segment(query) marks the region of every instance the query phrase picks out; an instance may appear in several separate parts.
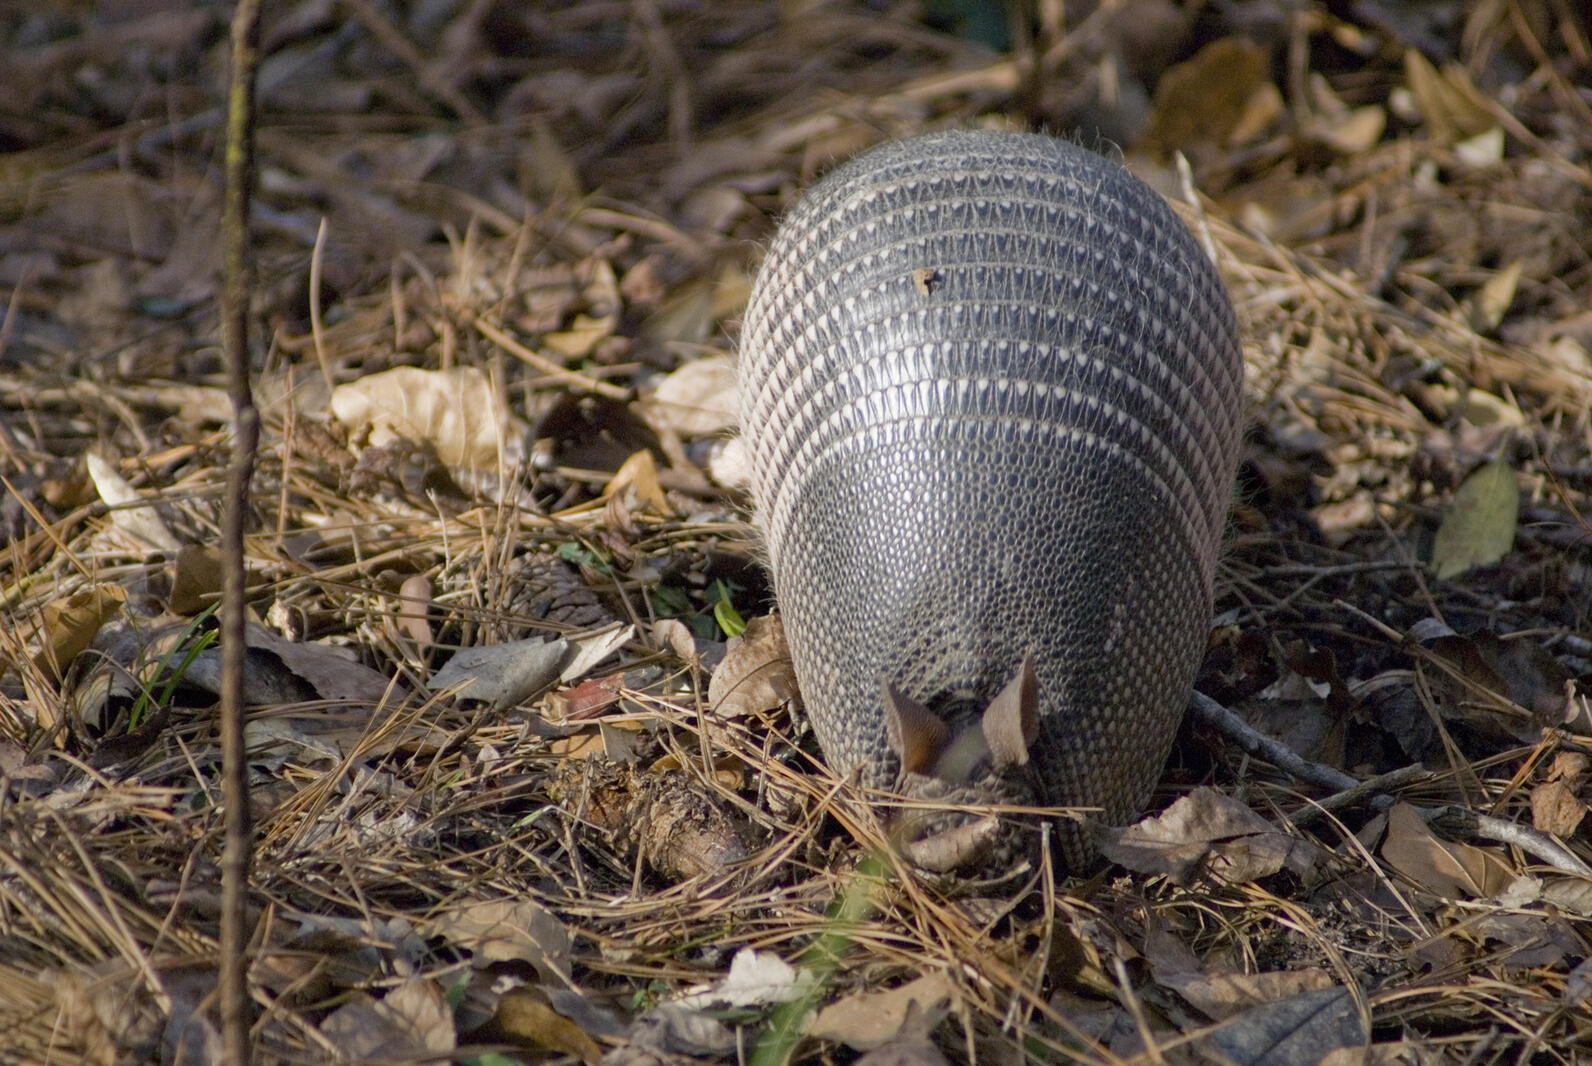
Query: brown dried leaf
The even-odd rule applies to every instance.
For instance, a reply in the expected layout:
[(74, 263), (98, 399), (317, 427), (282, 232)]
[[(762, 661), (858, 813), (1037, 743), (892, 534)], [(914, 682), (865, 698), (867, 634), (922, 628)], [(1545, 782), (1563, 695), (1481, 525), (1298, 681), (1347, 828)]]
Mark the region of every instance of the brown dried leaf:
[(571, 359), (588, 357), (599, 342), (614, 334), (621, 305), (619, 286), (614, 269), (607, 259), (591, 259), (585, 268), (589, 276), (580, 293), (580, 304), (588, 310), (576, 316), (565, 330), (544, 334), (542, 343), (559, 355)]
[(1572, 837), (1587, 812), (1587, 806), (1577, 795), (1575, 791), (1560, 781), (1546, 781), (1534, 787), (1530, 795), (1533, 825), (1538, 829), (1566, 839)]
[(709, 703), (717, 717), (728, 719), (770, 711), (797, 697), (798, 689), (780, 615), (751, 618), (743, 635), (729, 643), (724, 658), (712, 675), (709, 686)]
[[(1579, 957), (1584, 949), (1577, 933), (1561, 917), (1535, 913), (1512, 913), (1500, 908), (1481, 914), (1465, 931), (1480, 938), (1488, 947), (1499, 965), (1515, 972), (1543, 968), (1562, 969), (1568, 952)], [(1497, 945), (1503, 945), (1507, 950), (1496, 952)]]
[(1440, 73), (1417, 49), (1410, 48), (1405, 52), (1405, 72), (1408, 86), (1422, 115), (1426, 120), (1432, 136), (1439, 144), (1447, 144), (1482, 132), (1496, 123), (1483, 95), (1474, 86), (1464, 68), (1456, 64), (1446, 64)]
[(68, 1037), (84, 1066), (112, 1066), (153, 1056), (159, 1044), (164, 1012), (155, 995), (141, 980), (130, 980), (120, 960), (100, 962), (93, 967), (75, 971), (62, 970), (46, 975), (53, 987), (62, 1035)]
[[(1535, 743), (1542, 728), (1566, 725), (1579, 710), (1581, 701), (1571, 699), (1573, 678), (1567, 668), (1532, 639), (1501, 640), (1486, 630), (1463, 638), (1433, 619), (1424, 619), (1411, 628), (1410, 635), (1443, 660), (1459, 679), (1440, 678), (1440, 689), (1447, 697), (1441, 707), (1443, 714), (1493, 736)], [(1525, 716), (1497, 704), (1504, 700), (1528, 712)]]
[(18, 227), (24, 232), (47, 234), (53, 242), (67, 242), (105, 253), (159, 262), (165, 259), (179, 230), (172, 188), (126, 171), (69, 176), (55, 183), (48, 196), (39, 202), (39, 210)]
[(505, 1041), (542, 1049), (560, 1055), (575, 1055), (588, 1066), (595, 1066), (602, 1061), (601, 1047), (573, 1020), (559, 1013), (533, 989), (515, 988), (503, 994), (499, 1001), (490, 1034)]
[(913, 1004), (930, 1030), (942, 1019), (955, 987), (943, 973), (930, 973), (888, 991), (865, 991), (852, 994), (823, 1007), (806, 1034), (811, 1037), (844, 1043), (855, 1050), (865, 1051), (881, 1046), (901, 1034)]
[(714, 314), (716, 282), (712, 278), (702, 277), (675, 289), (671, 296), (642, 324), (642, 335), (655, 343), (705, 344), (712, 336), (715, 324)]
[(1271, 971), (1252, 974), (1217, 972), (1174, 974), (1164, 978), (1157, 972), (1157, 980), (1177, 993), (1213, 1020), (1223, 1021), (1253, 1007), (1307, 992), (1333, 987), (1337, 982), (1328, 971), (1313, 967), (1287, 971)]
[(642, 448), (625, 461), (610, 480), (604, 495), (610, 498), (622, 498), (628, 489), (636, 501), (661, 517), (672, 517), (674, 512), (659, 482), (657, 465), (651, 451)]
[(1208, 44), (1188, 60), (1166, 69), (1156, 84), (1151, 112), (1144, 137), (1146, 145), (1162, 152), (1182, 150), (1191, 152), (1201, 147), (1226, 145), (1246, 113), (1249, 100), (1267, 84), (1267, 57), (1265, 48), (1238, 37), (1227, 37)]
[(1592, 995), (1592, 958), (1587, 958), (1576, 966), (1566, 977), (1563, 999), (1565, 1006), (1572, 1009), (1582, 1007)]
[(58, 679), (76, 657), (90, 645), (100, 630), (120, 609), (126, 598), (126, 590), (117, 585), (97, 585), (44, 605), (42, 646), (34, 658), (34, 665), (47, 676)]
[(1542, 886), (1541, 899), (1567, 912), (1584, 918), (1592, 917), (1592, 880), (1582, 877), (1557, 877), (1546, 880)]
[(440, 937), (475, 956), (481, 963), (517, 960), (529, 963), (547, 980), (558, 983), (568, 983), (573, 940), (567, 928), (553, 913), (538, 903), (523, 898), (472, 902), (450, 907), (420, 925), (427, 937)]
[(619, 701), (624, 679), (623, 674), (615, 674), (606, 677), (589, 679), (575, 686), (550, 695), (548, 701), (554, 717), (565, 722), (585, 720), (597, 717)]
[(1412, 806), (1400, 803), (1388, 811), (1386, 835), (1381, 848), (1381, 856), (1391, 866), (1423, 888), (1441, 897), (1459, 899), (1492, 897), (1504, 889), (1515, 876), (1513, 871), (1494, 853), (1470, 845), (1442, 840), (1435, 835)]
[(1206, 1039), (1215, 1060), (1234, 1066), (1295, 1066), (1302, 1063), (1319, 1063), (1329, 1054), (1340, 1049), (1365, 1047), (1369, 1036), (1355, 998), (1346, 988), (1336, 986), (1304, 992), (1252, 1008), (1230, 1019)]
[(926, 1035), (917, 1033), (904, 1034), (865, 1054), (856, 1060), (856, 1066), (949, 1066), (948, 1061)]
[(1101, 850), (1109, 859), (1137, 872), (1161, 874), (1181, 883), (1192, 877), (1208, 854), (1214, 841), (1276, 832), (1267, 822), (1244, 805), (1213, 789), (1196, 788), (1173, 804), (1159, 816), (1145, 819), (1124, 829), (1108, 831), (1108, 837)]
[(578, 169), (572, 157), (565, 151), (543, 115), (534, 113), (530, 122), (530, 132), (523, 145), (519, 168), (533, 197), (543, 204), (577, 199), (581, 194), (581, 183)]
[(1269, 876), (1288, 866), (1308, 862), (1305, 852), (1296, 856), (1296, 849), (1304, 846), (1281, 832), (1269, 831), (1215, 844), (1207, 861), (1207, 869), (1212, 875), (1229, 884), (1241, 884)]
[(1546, 780), (1578, 781), (1592, 765), (1592, 759), (1583, 753), (1574, 751), (1560, 751), (1554, 758), (1545, 774)]
[[(391, 681), (387, 676), (359, 662), (352, 649), (318, 643), (292, 641), (264, 627), (250, 623), (245, 631), (250, 652), (266, 652), (275, 658), (288, 673), (306, 685), (318, 699), (369, 705), (380, 704), (391, 689)], [(258, 655), (250, 655), (249, 672), (264, 668), (266, 659)]]
[(410, 978), (379, 1000), (355, 991), (348, 1001), (323, 1020), (319, 1031), (346, 1061), (443, 1056), (454, 1049), (456, 1042), (451, 1011), (445, 994), (435, 981), (416, 976)]
[(569, 359), (584, 358), (589, 355), (599, 342), (613, 334), (615, 320), (611, 317), (595, 317), (584, 314), (577, 314), (568, 329), (546, 334), (542, 337), (544, 345), (559, 355)]
[(185, 616), (195, 614), (217, 603), (222, 583), (222, 562), (219, 549), (209, 546), (183, 545), (178, 551), (173, 568), (172, 586), (167, 607), (173, 614)]

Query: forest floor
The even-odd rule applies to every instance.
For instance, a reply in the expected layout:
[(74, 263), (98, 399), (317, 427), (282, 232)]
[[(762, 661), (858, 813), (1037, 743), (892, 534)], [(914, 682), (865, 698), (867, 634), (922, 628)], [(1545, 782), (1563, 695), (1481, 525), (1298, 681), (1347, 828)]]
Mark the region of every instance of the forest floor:
[[(875, 1062), (1592, 1063), (1592, 718), (1592, 554), (1592, 46), (1579, 0), (1038, 4), (1018, 20), (999, 2), (277, 0), (266, 4), (255, 208), (254, 385), (265, 418), (249, 528), (253, 989), (259, 1062), (845, 1062), (872, 1048)], [(831, 165), (887, 138), (960, 125), (1045, 129), (1115, 154), (1175, 203), (1227, 279), (1244, 335), (1249, 429), (1200, 690), (1283, 747), (1256, 747), (1203, 714), (1184, 727), (1145, 822), (1089, 877), (1030, 863), (989, 884), (927, 876), (896, 855), (881, 814), (828, 774), (798, 712), (742, 496), (714, 476), (733, 410), (732, 357), (752, 274), (780, 216)], [(220, 832), (215, 604), (230, 413), (217, 330), (228, 5), (190, 0), (19, 1), (0, 10), (0, 654), (0, 1064), (215, 1061)]]

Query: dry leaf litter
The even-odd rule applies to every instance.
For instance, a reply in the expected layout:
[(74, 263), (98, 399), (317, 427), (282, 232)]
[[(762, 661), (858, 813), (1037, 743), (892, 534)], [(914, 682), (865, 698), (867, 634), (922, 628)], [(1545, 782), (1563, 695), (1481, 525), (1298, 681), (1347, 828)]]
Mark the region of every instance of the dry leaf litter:
[[(1557, 1063), (1592, 1061), (1588, 679), (1592, 669), (1586, 541), (1592, 446), (1592, 44), (1577, 0), (1204, 4), (1155, 1), (924, 4), (599, 2), (416, 4), (267, 3), (259, 128), (254, 367), (266, 428), (250, 505), (249, 734), (256, 840), (251, 898), (259, 1061), (689, 1062), (796, 1062)], [(1273, 744), (1217, 726), (1219, 707), (1187, 726), (1148, 818), (1113, 840), (1103, 872), (1059, 881), (1042, 866), (984, 885), (927, 877), (892, 856), (882, 819), (817, 764), (734, 481), (730, 353), (760, 246), (797, 193), (837, 160), (891, 136), (969, 123), (1079, 131), (1169, 195), (1223, 268), (1244, 326), (1252, 422), (1200, 690)], [(21, 1), (0, 12), (0, 529), (0, 1063), (214, 1062), (219, 875), (216, 554), (229, 417), (215, 332), (226, 9), (184, 0)]]

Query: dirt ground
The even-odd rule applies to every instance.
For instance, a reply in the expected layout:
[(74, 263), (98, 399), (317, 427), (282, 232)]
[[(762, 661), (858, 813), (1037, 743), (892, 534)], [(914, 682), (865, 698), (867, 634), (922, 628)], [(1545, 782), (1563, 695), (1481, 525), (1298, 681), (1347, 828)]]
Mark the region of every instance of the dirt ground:
[[(937, 1063), (1592, 1063), (1592, 840), (1588, 514), (1592, 474), (1592, 9), (1581, 0), (1201, 0), (829, 2), (818, 0), (266, 0), (260, 83), (251, 356), (264, 423), (248, 532), (255, 1035), (259, 1062)], [(927, 875), (891, 849), (884, 807), (827, 774), (799, 710), (742, 496), (723, 476), (739, 321), (762, 250), (799, 193), (838, 161), (892, 137), (968, 125), (1050, 131), (1119, 157), (1175, 204), (1227, 280), (1243, 333), (1248, 427), (1200, 691), (1213, 702), (1186, 723), (1144, 823), (1115, 838), (1097, 872), (1021, 863), (987, 881)], [(0, 1063), (210, 1062), (219, 1056), (215, 996), (221, 836), (215, 601), (230, 414), (218, 337), (221, 177), (230, 5), (179, 0), (16, 0), (0, 7), (0, 1030)]]

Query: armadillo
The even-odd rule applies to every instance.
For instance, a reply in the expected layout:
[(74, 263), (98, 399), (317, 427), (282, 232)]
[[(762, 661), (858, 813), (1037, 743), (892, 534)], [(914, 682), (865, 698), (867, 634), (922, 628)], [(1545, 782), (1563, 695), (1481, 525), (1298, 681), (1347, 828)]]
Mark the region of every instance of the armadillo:
[[(947, 795), (1098, 809), (1101, 822), (1122, 824), (1147, 801), (1170, 751), (1208, 635), (1215, 571), (1237, 459), (1244, 373), (1233, 308), (1212, 262), (1162, 198), (1118, 164), (1065, 141), (1034, 134), (970, 130), (926, 135), (877, 147), (835, 169), (804, 196), (779, 228), (757, 277), (743, 323), (739, 371), (740, 418), (755, 511), (797, 679), (826, 763), (872, 787), (920, 792), (913, 782), (943, 780)], [(1060, 822), (1061, 857), (1073, 864), (1089, 861), (1093, 836)]]

